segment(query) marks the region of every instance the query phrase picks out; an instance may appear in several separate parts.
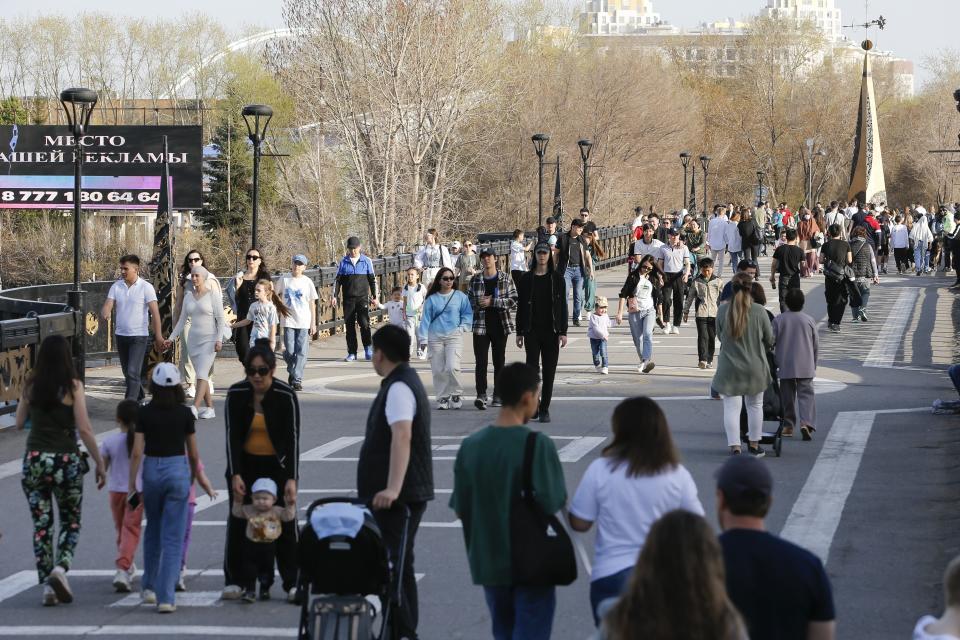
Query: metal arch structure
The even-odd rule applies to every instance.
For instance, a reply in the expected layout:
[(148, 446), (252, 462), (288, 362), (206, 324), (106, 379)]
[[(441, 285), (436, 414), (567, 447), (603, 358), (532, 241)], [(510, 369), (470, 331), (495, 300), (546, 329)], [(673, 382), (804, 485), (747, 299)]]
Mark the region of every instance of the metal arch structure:
[(294, 36), (294, 30), (289, 28), (278, 28), (253, 34), (229, 43), (226, 47), (202, 60), (199, 65), (189, 70), (177, 79), (171, 91), (161, 96), (160, 100), (169, 100), (171, 96), (177, 94), (181, 88), (187, 84), (197, 70), (215, 63), (231, 53), (274, 40), (289, 38)]

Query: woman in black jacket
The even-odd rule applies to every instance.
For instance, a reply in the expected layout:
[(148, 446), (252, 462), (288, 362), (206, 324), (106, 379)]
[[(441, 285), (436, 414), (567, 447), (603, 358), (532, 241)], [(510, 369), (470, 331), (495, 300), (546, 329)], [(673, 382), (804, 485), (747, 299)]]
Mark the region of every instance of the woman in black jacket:
[(532, 270), (526, 272), (520, 277), (517, 289), (518, 296), (517, 319), (517, 346), (526, 350), (526, 364), (539, 369), (542, 361), (542, 382), (540, 403), (538, 413), (533, 417), (543, 423), (550, 422), (549, 408), (552, 397), (553, 386), (560, 348), (565, 347), (567, 342), (568, 314), (567, 299), (564, 278), (554, 269), (549, 243), (539, 242), (535, 249), (535, 261)]
[[(230, 505), (236, 495), (250, 502), (248, 488), (259, 478), (271, 478), (282, 491), (277, 497), (276, 507), (296, 501), (299, 464), (300, 411), (296, 394), (290, 386), (275, 378), (276, 359), (267, 339), (261, 339), (248, 351), (245, 363), (246, 379), (231, 386), (226, 397), (226, 416), (227, 478)], [(227, 537), (224, 565), (225, 587), (222, 598), (237, 599), (243, 594), (237, 582), (240, 571), (240, 556), (247, 523), (229, 515), (227, 525)], [(276, 557), (284, 591), (289, 602), (295, 601), (297, 578), (297, 541), (296, 522), (285, 522), (278, 540)], [(268, 593), (270, 584), (263, 583), (261, 587), (261, 597)]]

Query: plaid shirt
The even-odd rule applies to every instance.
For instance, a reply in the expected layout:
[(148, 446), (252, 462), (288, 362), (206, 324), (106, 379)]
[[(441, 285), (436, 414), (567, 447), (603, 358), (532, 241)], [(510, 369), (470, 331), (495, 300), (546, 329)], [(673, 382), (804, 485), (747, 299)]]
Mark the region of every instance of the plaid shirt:
[[(517, 307), (518, 295), (512, 279), (510, 273), (498, 270), (497, 275), (497, 286), (498, 294), (491, 305), (499, 311), (502, 325), (508, 335), (515, 330), (511, 311)], [(486, 295), (484, 276), (482, 272), (475, 275), (470, 281), (467, 293), (473, 309), (473, 334), (478, 335), (485, 335), (487, 331), (486, 326), (486, 309), (480, 308), (479, 303), (480, 298)]]

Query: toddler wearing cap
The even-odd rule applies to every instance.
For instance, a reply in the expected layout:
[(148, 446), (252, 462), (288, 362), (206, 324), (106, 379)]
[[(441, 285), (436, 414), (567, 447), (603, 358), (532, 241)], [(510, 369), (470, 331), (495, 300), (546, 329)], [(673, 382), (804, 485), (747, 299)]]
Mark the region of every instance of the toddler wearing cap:
[(277, 485), (271, 478), (258, 478), (251, 487), (251, 504), (243, 505), (243, 497), (235, 494), (231, 512), (233, 516), (247, 521), (245, 543), (241, 568), (240, 585), (244, 592), (242, 598), (244, 602), (253, 603), (257, 596), (254, 589), (255, 581), (260, 581), (260, 600), (269, 600), (269, 590), (273, 582), (276, 541), (281, 535), (283, 522), (293, 521), (297, 514), (296, 503), (291, 501), (284, 507), (275, 506), (277, 498)]
[(590, 341), (593, 362), (597, 372), (605, 375), (609, 374), (608, 365), (608, 354), (607, 343), (612, 322), (608, 312), (608, 299), (604, 296), (597, 296), (594, 311), (588, 315), (588, 329), (587, 334)]

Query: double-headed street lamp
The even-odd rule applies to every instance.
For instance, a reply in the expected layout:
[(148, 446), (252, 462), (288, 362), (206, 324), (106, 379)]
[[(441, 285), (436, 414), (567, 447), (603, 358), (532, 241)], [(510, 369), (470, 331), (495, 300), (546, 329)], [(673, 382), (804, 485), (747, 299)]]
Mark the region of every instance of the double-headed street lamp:
[(591, 140), (587, 139), (582, 139), (577, 142), (579, 148), (582, 161), (583, 171), (583, 208), (588, 210), (589, 186), (589, 182), (588, 171), (590, 167), (589, 163), (589, 159), (593, 144)]
[[(68, 304), (73, 310), (78, 323), (83, 324), (84, 311), (83, 302), (83, 291), (80, 284), (81, 276), (81, 188), (83, 155), (82, 138), (86, 133), (98, 96), (95, 91), (84, 88), (70, 88), (62, 91), (60, 95), (60, 101), (66, 113), (67, 123), (73, 138), (75, 175), (73, 199), (74, 205), (73, 221), (74, 227), (73, 251), (74, 255), (74, 289), (68, 292)], [(84, 331), (78, 330), (74, 332), (73, 353), (77, 374), (84, 378), (85, 356)]]
[(703, 170), (703, 212), (706, 216), (708, 212), (708, 191), (707, 187), (708, 183), (708, 169), (711, 159), (708, 155), (700, 155), (699, 160)]
[(759, 169), (756, 173), (758, 184), (758, 196), (757, 207), (763, 206), (763, 182), (764, 172)]
[(687, 188), (688, 167), (689, 167), (691, 156), (690, 152), (684, 151), (679, 154), (680, 160), (684, 171), (683, 184), (681, 203), (681, 209), (686, 208)]
[(543, 226), (543, 172), (545, 152), (550, 139), (550, 135), (539, 133), (533, 135), (531, 139), (533, 143), (538, 160), (538, 228)]
[(246, 124), (249, 138), (253, 145), (254, 156), (253, 173), (252, 213), (251, 234), (251, 247), (257, 247), (258, 232), (259, 173), (261, 154), (261, 145), (266, 135), (268, 125), (273, 115), (273, 111), (270, 106), (261, 104), (251, 104), (244, 106), (241, 112)]

